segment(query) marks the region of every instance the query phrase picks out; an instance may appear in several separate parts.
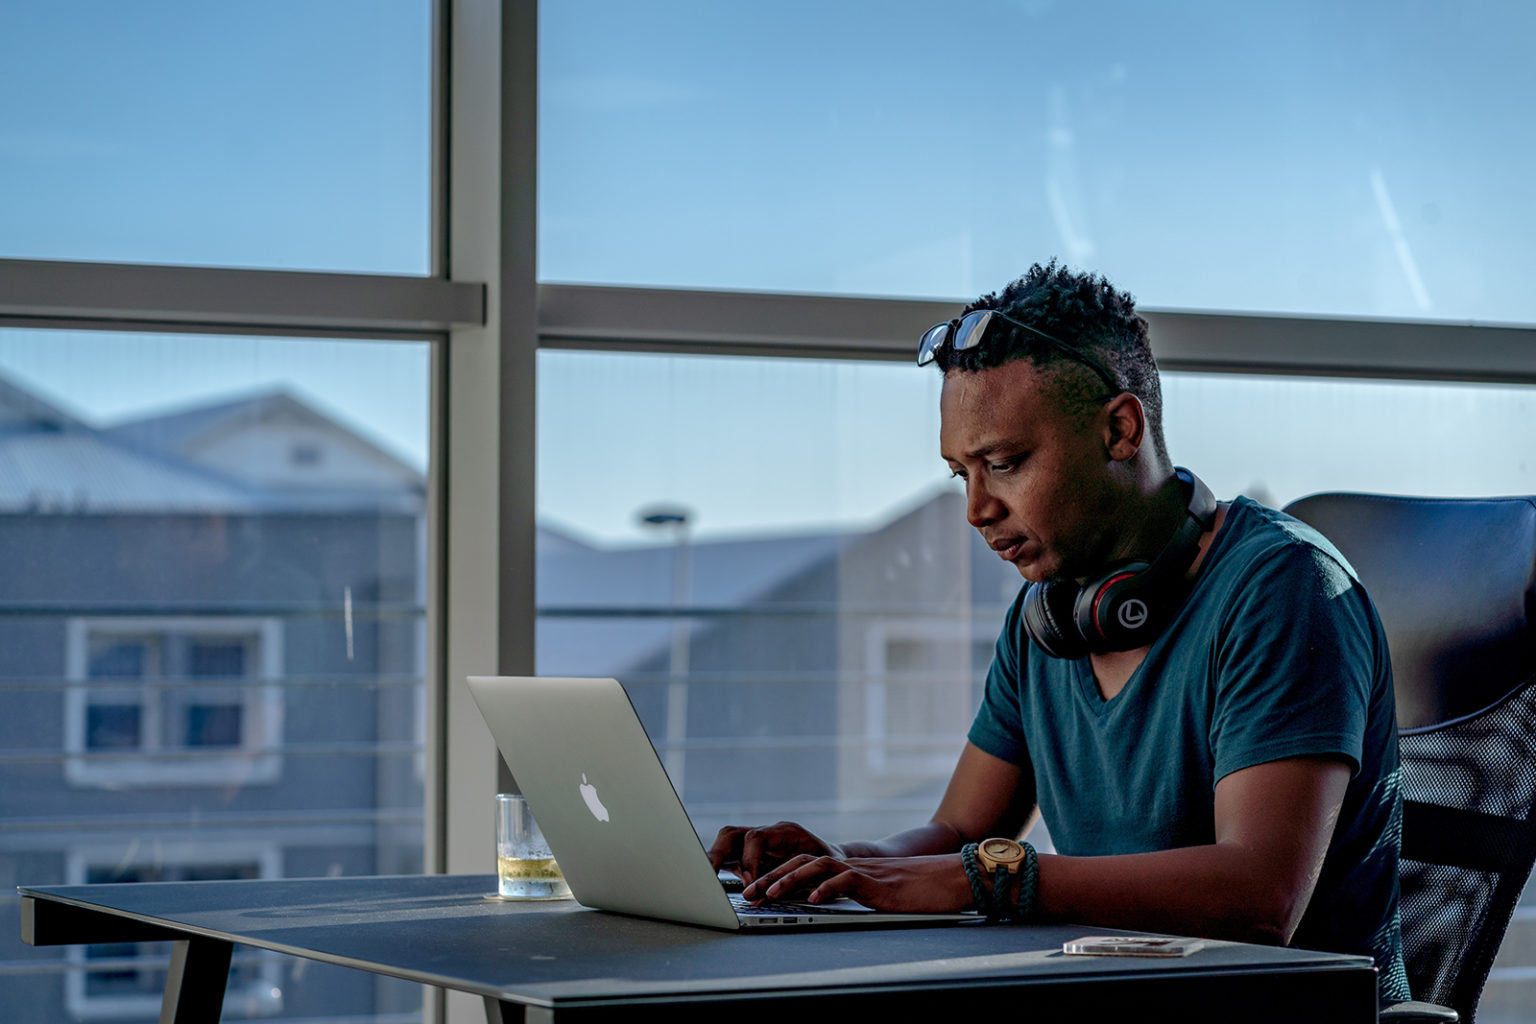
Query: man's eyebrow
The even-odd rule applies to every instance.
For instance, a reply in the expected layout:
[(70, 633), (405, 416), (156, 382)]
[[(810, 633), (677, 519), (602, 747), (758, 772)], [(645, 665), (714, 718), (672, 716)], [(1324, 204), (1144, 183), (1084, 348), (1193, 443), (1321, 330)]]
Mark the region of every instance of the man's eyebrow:
[(968, 459), (983, 459), (1004, 449), (1012, 447), (1009, 443), (999, 440), (984, 445), (964, 453), (964, 457)]
[(981, 460), (1007, 449), (1012, 449), (1018, 447), (1005, 441), (1000, 440), (985, 444), (975, 449), (968, 451), (957, 457), (941, 452), (941, 459), (948, 464), (954, 465), (964, 460)]

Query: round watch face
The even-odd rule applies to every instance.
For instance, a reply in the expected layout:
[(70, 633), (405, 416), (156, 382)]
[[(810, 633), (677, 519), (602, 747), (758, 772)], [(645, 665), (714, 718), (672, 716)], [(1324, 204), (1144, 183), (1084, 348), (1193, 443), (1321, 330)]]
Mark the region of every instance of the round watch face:
[(977, 854), (989, 867), (1004, 866), (1011, 867), (1023, 861), (1025, 856), (1024, 847), (1012, 839), (994, 838), (983, 841), (978, 847)]

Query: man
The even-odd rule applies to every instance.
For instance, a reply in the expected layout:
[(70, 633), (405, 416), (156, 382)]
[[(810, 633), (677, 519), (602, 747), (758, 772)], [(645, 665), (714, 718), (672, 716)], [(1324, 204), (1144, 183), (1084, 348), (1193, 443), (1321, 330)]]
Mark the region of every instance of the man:
[[(1397, 914), (1398, 761), (1390, 669), (1384, 635), (1372, 605), (1342, 557), (1314, 530), (1245, 498), (1217, 505), (1194, 476), (1171, 465), (1162, 433), (1160, 388), (1144, 322), (1128, 297), (1100, 277), (1071, 272), (1052, 261), (924, 334), (918, 362), (935, 361), (942, 373), (940, 454), (966, 487), (968, 521), (1028, 582), (1005, 619), (980, 710), (938, 810), (927, 824), (880, 840), (832, 844), (791, 823), (722, 829), (709, 854), (744, 877), (749, 898), (796, 896), (819, 902), (846, 895), (879, 908), (939, 911), (978, 906), (994, 918), (1053, 920), (1371, 954), (1377, 960), (1383, 1001), (1408, 999)], [(1058, 851), (1045, 856), (1013, 842), (1041, 812)]]

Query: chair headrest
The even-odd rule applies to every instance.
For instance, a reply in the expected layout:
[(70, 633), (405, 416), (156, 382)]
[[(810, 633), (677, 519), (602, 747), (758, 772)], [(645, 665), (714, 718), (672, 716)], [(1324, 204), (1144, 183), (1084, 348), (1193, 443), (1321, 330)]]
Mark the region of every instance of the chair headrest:
[(1284, 510), (1322, 532), (1350, 562), (1376, 605), (1387, 634), (1394, 674), (1398, 724), (1403, 730), (1428, 726), (1470, 715), (1499, 701), (1536, 673), (1536, 640), (1531, 617), (1536, 605), (1536, 498), (1426, 498), (1340, 493), (1303, 497)]

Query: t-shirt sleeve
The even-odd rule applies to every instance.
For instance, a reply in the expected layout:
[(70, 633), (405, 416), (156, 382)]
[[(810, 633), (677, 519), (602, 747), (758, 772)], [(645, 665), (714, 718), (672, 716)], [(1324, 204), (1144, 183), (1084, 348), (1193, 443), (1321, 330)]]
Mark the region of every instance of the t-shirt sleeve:
[(1023, 596), (1022, 590), (1005, 617), (988, 673), (982, 702), (968, 735), (969, 741), (984, 752), (1011, 763), (1022, 764), (1028, 761), (1027, 749), (1023, 736), (1020, 698), (1023, 666), (1020, 649), (1021, 637), (1021, 608)]
[(1215, 649), (1215, 690), (1210, 735), (1215, 780), (1249, 766), (1297, 756), (1340, 756), (1350, 761), (1352, 774), (1359, 770), (1373, 680), (1384, 668), (1385, 646), (1368, 599), (1347, 568), (1322, 549), (1297, 541), (1283, 546), (1262, 561), (1235, 594)]

